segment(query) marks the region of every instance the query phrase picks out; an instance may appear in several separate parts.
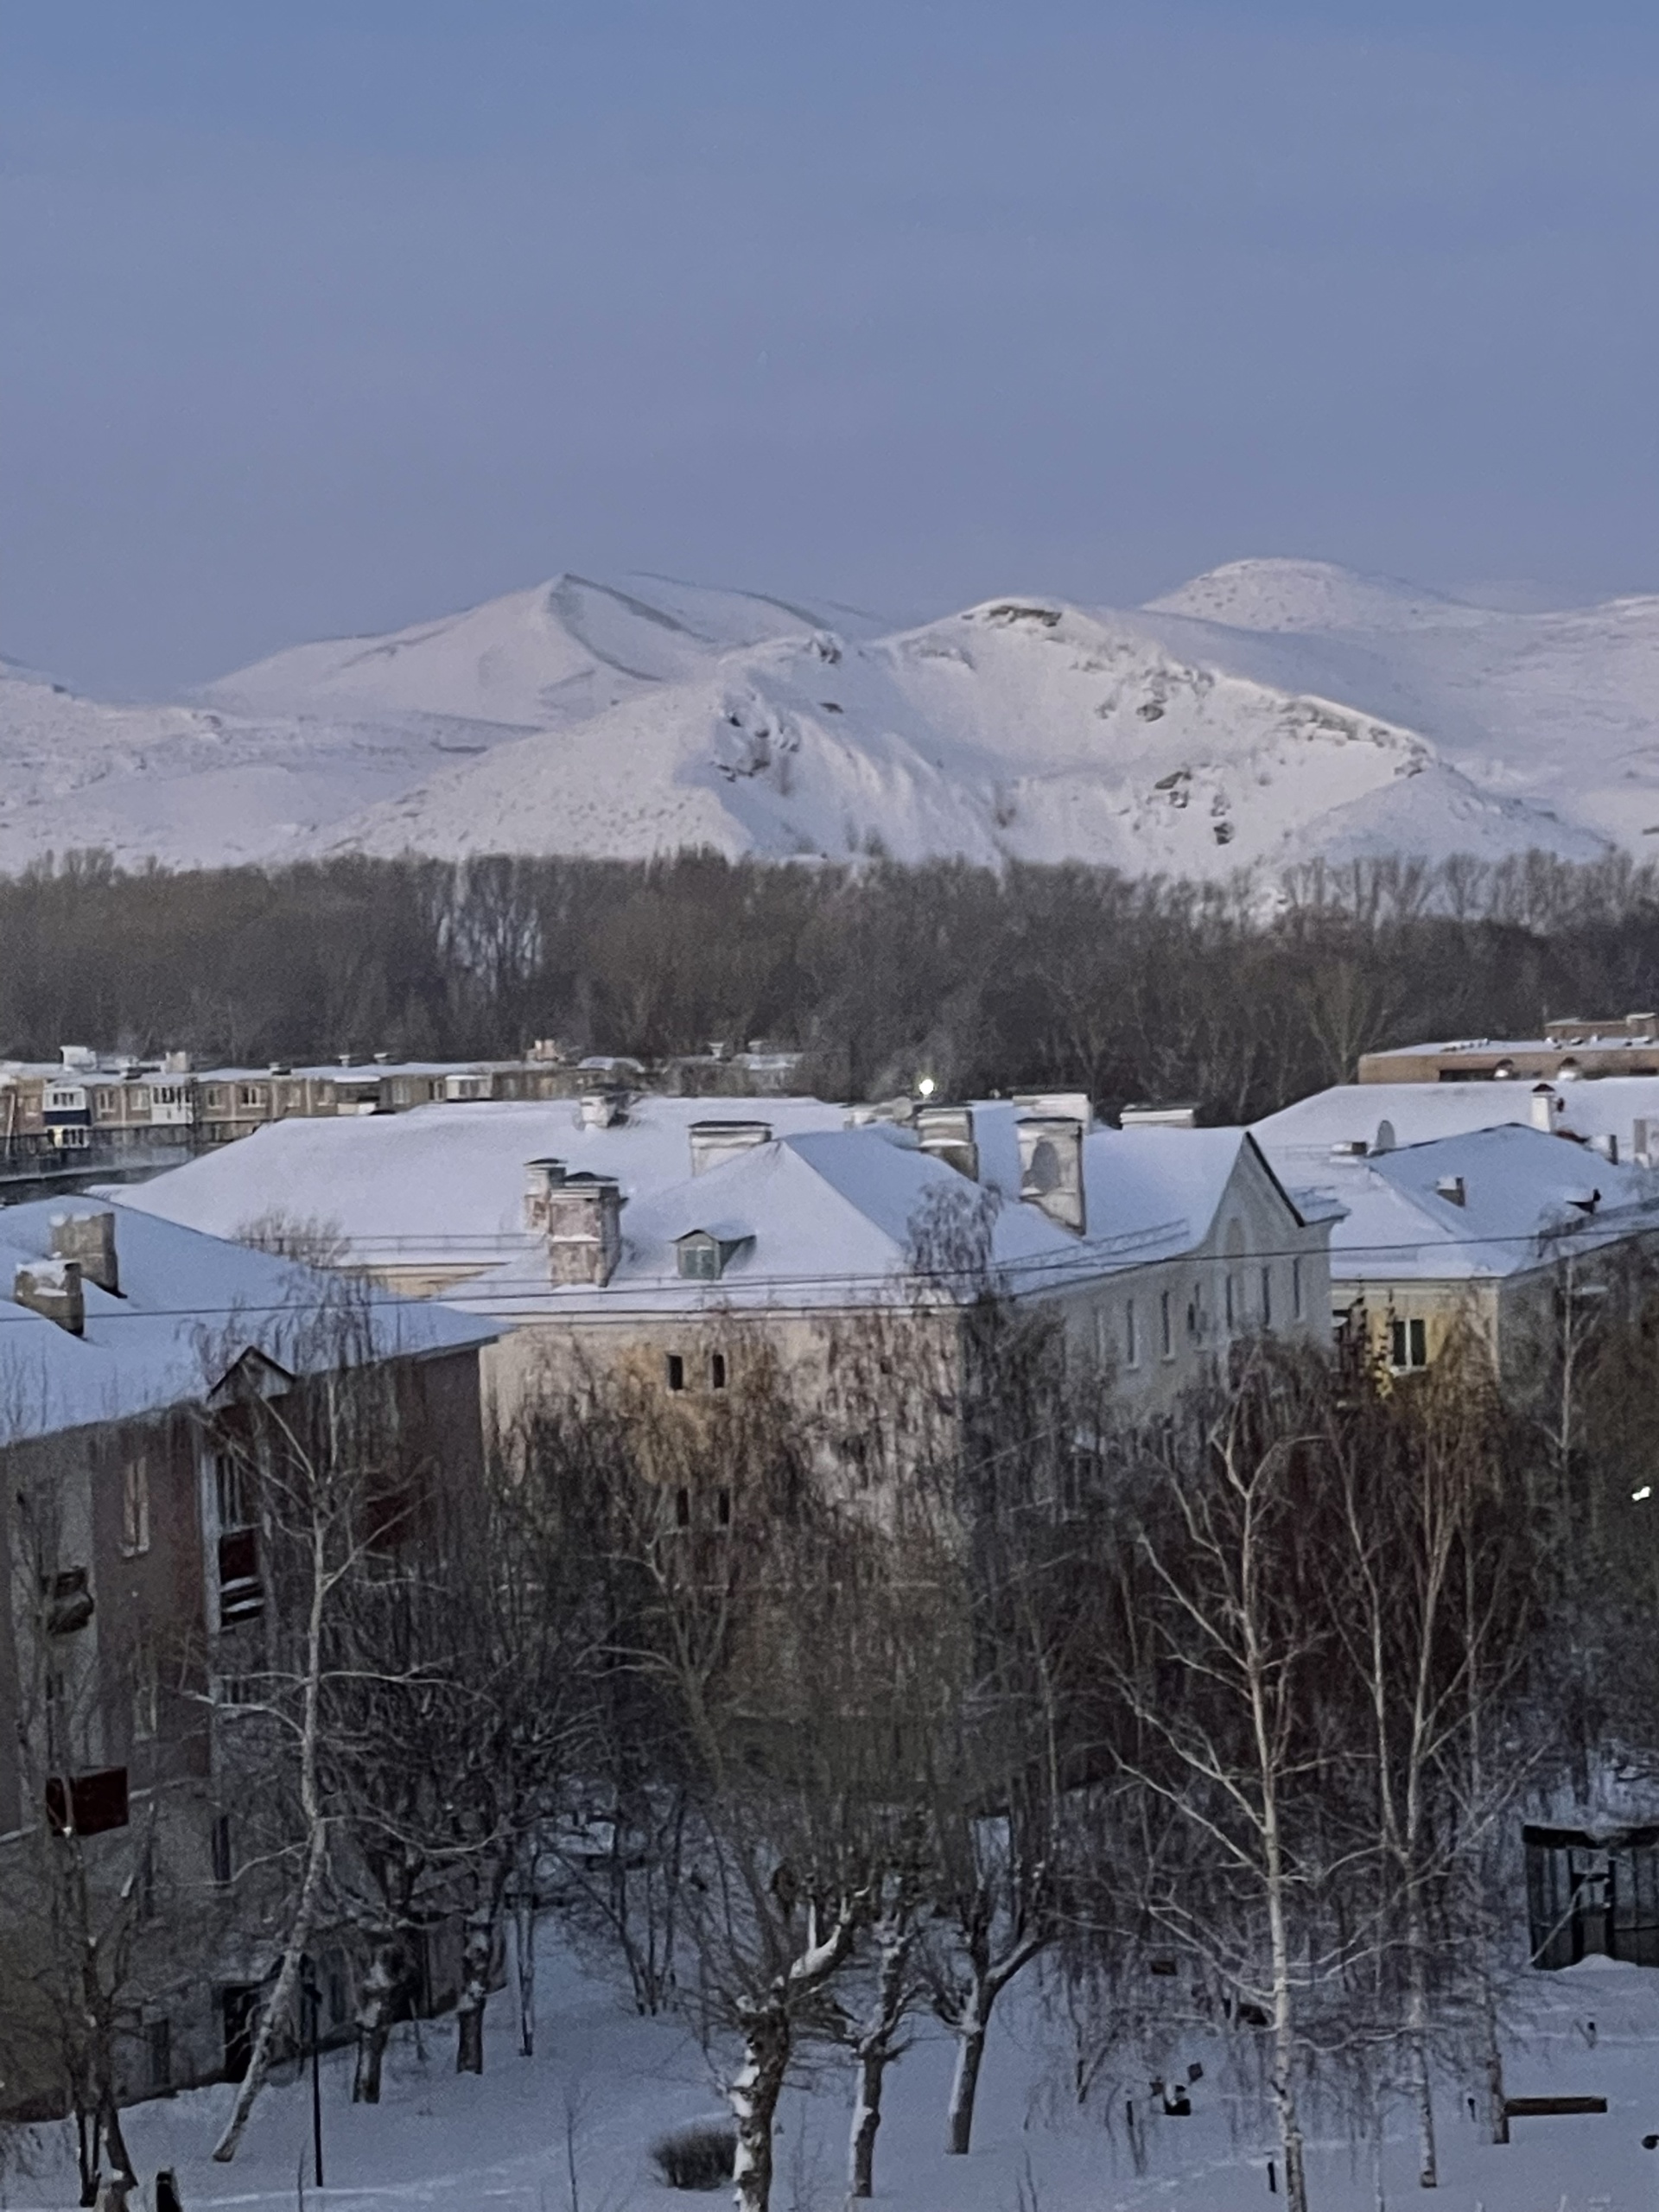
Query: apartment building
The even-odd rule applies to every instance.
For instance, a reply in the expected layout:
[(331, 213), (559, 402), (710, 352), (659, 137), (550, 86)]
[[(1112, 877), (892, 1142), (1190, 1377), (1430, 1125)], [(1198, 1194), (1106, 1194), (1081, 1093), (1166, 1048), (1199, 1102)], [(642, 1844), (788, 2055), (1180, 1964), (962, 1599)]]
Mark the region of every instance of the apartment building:
[[(968, 1106), (843, 1109), (813, 1099), (769, 1099), (764, 1119), (714, 1119), (702, 1101), (654, 1096), (562, 1105), (420, 1109), (391, 1120), (280, 1127), (128, 1192), (130, 1203), (226, 1236), (286, 1221), (340, 1265), (410, 1294), (436, 1294), (507, 1332), (485, 1358), (494, 1412), (507, 1421), (543, 1376), (581, 1362), (631, 1365), (673, 1395), (733, 1374), (740, 1340), (770, 1344), (803, 1390), (849, 1328), (906, 1307), (941, 1315), (983, 1285), (1054, 1309), (1077, 1352), (1112, 1375), (1124, 1401), (1150, 1414), (1170, 1406), (1239, 1338), (1264, 1327), (1325, 1342), (1332, 1330), (1328, 1250), (1335, 1203), (1289, 1192), (1246, 1132), (1152, 1122), (1099, 1128), (1084, 1098), (1054, 1094)], [(974, 1268), (938, 1258), (954, 1225), (975, 1246)]]
[(1541, 1038), (1516, 1039), (1464, 1039), (1399, 1046), (1360, 1056), (1357, 1079), (1363, 1084), (1576, 1079), (1581, 1077), (1659, 1076), (1659, 1014), (1635, 1013), (1593, 1020), (1570, 1017), (1546, 1022)]
[[(82, 1915), (99, 1940), (119, 2101), (237, 2072), (278, 1939), (272, 1884), (249, 1848), (257, 1799), (246, 1781), (249, 1709), (241, 1688), (276, 1662), (282, 1598), (272, 1579), (270, 1515), (238, 1442), (257, 1406), (278, 1405), (290, 1434), (349, 1376), (384, 1408), (389, 1464), (440, 1466), (450, 1484), (476, 1480), (481, 1465), (479, 1359), (489, 1324), (386, 1296), (350, 1301), (349, 1323), (327, 1325), (346, 1287), (318, 1271), (114, 1205), (59, 1211), (42, 1202), (0, 1210), (0, 1560), (8, 1601), (0, 1610), (0, 1907), (10, 1979), (1, 2097), (7, 2113), (47, 2114), (68, 2109), (67, 2067), (89, 2027), (84, 1990), (40, 1950)], [(344, 1933), (322, 1931), (327, 2030), (346, 2023), (357, 1962)]]

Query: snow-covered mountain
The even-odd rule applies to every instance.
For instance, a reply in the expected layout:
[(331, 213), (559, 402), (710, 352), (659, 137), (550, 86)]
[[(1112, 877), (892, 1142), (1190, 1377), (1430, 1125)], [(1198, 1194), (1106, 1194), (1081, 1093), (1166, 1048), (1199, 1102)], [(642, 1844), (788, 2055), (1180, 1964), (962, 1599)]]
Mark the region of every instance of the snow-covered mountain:
[(735, 854), (1103, 860), (1132, 871), (1217, 875), (1243, 866), (1388, 851), (1497, 856), (1537, 845), (1571, 857), (1659, 848), (1659, 597), (1553, 613), (1503, 613), (1319, 563), (1265, 559), (1230, 564), (1132, 613), (1088, 610), (1026, 596), (992, 601), (897, 635), (849, 612), (646, 579), (623, 591), (569, 576), (391, 636), (297, 647), (219, 681), (188, 707), (100, 708), (10, 668), (0, 668), (0, 868), (73, 845), (198, 862), (339, 851), (468, 853), (500, 849), (634, 856), (696, 842)]

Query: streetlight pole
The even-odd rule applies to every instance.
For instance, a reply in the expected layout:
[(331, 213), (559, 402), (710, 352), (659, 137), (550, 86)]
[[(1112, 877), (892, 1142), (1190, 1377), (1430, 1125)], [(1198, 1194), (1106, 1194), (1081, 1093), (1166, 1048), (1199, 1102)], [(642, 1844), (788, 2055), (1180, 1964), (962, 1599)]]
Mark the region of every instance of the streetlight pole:
[(308, 1954), (301, 1961), (302, 1994), (308, 2012), (311, 2059), (313, 2140), (315, 2186), (321, 2190), (324, 2181), (320, 2070), (320, 2041), (321, 1996), (315, 1964)]

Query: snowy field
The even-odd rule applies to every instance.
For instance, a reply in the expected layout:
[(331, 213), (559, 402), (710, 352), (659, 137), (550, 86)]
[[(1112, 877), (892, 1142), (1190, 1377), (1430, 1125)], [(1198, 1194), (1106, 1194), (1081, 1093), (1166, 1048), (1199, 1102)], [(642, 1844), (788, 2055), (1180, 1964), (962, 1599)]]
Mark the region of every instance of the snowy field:
[[(483, 2078), (454, 2076), (453, 2022), (399, 2030), (380, 2108), (350, 2107), (348, 2054), (327, 2057), (323, 2072), (326, 2205), (340, 2212), (658, 2212), (729, 2199), (669, 2191), (652, 2177), (647, 2147), (664, 2128), (720, 2112), (715, 2072), (682, 2024), (635, 2019), (609, 1987), (584, 1975), (550, 1942), (539, 1978), (539, 2055), (518, 2056), (510, 1993), (498, 1998)], [(916, 2212), (1238, 2212), (1284, 2201), (1268, 2193), (1268, 2128), (1226, 2085), (1226, 2056), (1198, 2037), (1180, 2062), (1203, 2064), (1191, 2119), (1157, 2118), (1145, 2126), (1140, 2171), (1124, 2124), (1124, 2096), (1145, 2093), (1145, 2079), (1119, 2084), (1080, 2113), (1068, 2097), (1065, 2036), (1017, 2006), (1017, 1985), (988, 2058), (973, 2156), (950, 2160), (938, 2149), (950, 2053), (942, 2036), (927, 2037), (894, 2069), (878, 2154), (878, 2202)], [(1606, 2117), (1516, 2120), (1510, 2147), (1483, 2143), (1459, 2084), (1446, 2082), (1440, 2099), (1442, 2186), (1433, 2198), (1418, 2190), (1402, 2110), (1382, 2171), (1386, 2204), (1429, 2203), (1455, 2212), (1644, 2212), (1659, 2206), (1659, 2153), (1643, 2150), (1640, 2137), (1659, 2125), (1659, 1973), (1597, 1962), (1528, 1981), (1530, 2018), (1510, 2043), (1510, 2094), (1592, 2094), (1608, 2098)], [(142, 2106), (129, 2115), (129, 2140), (146, 2183), (159, 2165), (175, 2167), (186, 2209), (313, 2205), (308, 2082), (269, 2090), (234, 2165), (213, 2166), (207, 2150), (230, 2092), (219, 2087)], [(831, 2054), (786, 2101), (779, 2144), (775, 2212), (841, 2212), (849, 2075)], [(1311, 2167), (1314, 2212), (1376, 2212), (1376, 2181), (1370, 2145), (1351, 2148), (1315, 2120)], [(31, 2172), (10, 2159), (3, 2201), (10, 2209), (69, 2205), (77, 2199), (67, 2131), (40, 2129), (22, 2146)]]

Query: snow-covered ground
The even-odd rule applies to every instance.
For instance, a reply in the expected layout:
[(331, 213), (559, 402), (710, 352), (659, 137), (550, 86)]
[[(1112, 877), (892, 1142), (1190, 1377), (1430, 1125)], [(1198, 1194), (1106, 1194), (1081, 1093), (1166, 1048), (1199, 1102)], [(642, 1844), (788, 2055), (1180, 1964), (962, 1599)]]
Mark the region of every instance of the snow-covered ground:
[[(678, 2021), (634, 2018), (613, 1989), (582, 1973), (549, 1937), (540, 1978), (538, 2056), (518, 2056), (508, 1993), (495, 1999), (483, 2077), (454, 2075), (452, 2022), (400, 2030), (381, 2107), (352, 2107), (346, 2055), (330, 2056), (324, 2065), (326, 2204), (344, 2212), (665, 2212), (696, 2201), (657, 2183), (645, 2154), (664, 2129), (720, 2112), (715, 2073), (696, 2041)], [(987, 2059), (974, 2153), (949, 2159), (938, 2149), (950, 2051), (941, 2036), (927, 2037), (893, 2070), (878, 2153), (878, 2202), (914, 2212), (1230, 2212), (1271, 2206), (1266, 2164), (1272, 2148), (1265, 2118), (1230, 2086), (1226, 2055), (1198, 2036), (1177, 2056), (1204, 2066), (1190, 2118), (1149, 2118), (1139, 2169), (1125, 2126), (1125, 2094), (1146, 2106), (1144, 2077), (1121, 2082), (1080, 2110), (1070, 2096), (1065, 2039), (1015, 1988)], [(1605, 2117), (1517, 2120), (1510, 2147), (1484, 2143), (1456, 2082), (1440, 2098), (1442, 2186), (1429, 2198), (1418, 2191), (1404, 2112), (1396, 2108), (1383, 2171), (1388, 2205), (1437, 2204), (1448, 2212), (1644, 2212), (1659, 2204), (1659, 2154), (1641, 2148), (1641, 2136), (1659, 2128), (1659, 1973), (1595, 1961), (1558, 1974), (1528, 1977), (1526, 2009), (1510, 2048), (1510, 2092), (1605, 2094)], [(213, 2088), (142, 2106), (129, 2114), (129, 2139), (143, 2177), (172, 2164), (187, 2208), (290, 2206), (316, 2199), (311, 2183), (309, 2085), (302, 2081), (267, 2093), (234, 2164), (213, 2166), (207, 2152), (229, 2090)], [(779, 2139), (775, 2212), (842, 2212), (849, 2078), (832, 2056), (787, 2097)], [(1316, 2212), (1375, 2212), (1370, 2147), (1351, 2145), (1315, 2119), (1310, 2171)], [(76, 2201), (67, 2132), (41, 2129), (33, 2133), (31, 2172), (9, 2171), (3, 2202), (11, 2208), (62, 2206)]]
[(621, 589), (569, 576), (387, 636), (298, 646), (219, 681), (186, 706), (104, 708), (0, 664), (0, 869), (73, 846), (190, 864), (354, 850), (461, 855), (493, 849), (632, 857), (701, 842), (733, 855), (1087, 860), (1205, 877), (1321, 855), (1469, 851), (1491, 859), (1539, 845), (1568, 857), (1659, 850), (1659, 597), (1543, 613), (1489, 609), (1317, 563), (1265, 559), (1229, 564), (1133, 613), (1087, 609), (1021, 594), (892, 635), (854, 612), (644, 578)]

